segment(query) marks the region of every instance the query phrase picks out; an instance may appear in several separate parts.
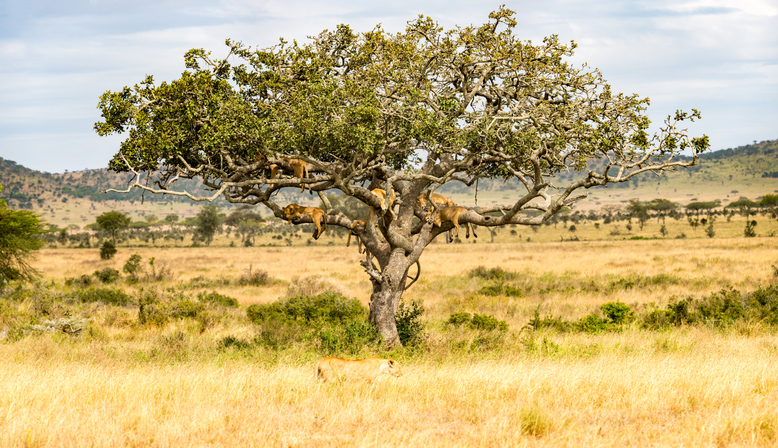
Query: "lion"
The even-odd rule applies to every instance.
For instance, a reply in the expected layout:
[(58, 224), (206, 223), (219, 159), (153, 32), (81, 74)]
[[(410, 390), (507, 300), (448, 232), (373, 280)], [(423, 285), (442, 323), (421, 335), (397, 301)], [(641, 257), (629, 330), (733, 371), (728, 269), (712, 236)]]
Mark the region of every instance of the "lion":
[[(459, 221), (460, 215), (461, 215), (469, 210), (464, 207), (456, 206), (444, 208), (438, 211), (435, 216), (433, 222), (433, 226), (441, 226), (443, 222), (450, 221), (453, 223), (455, 230), (455, 236), (458, 236), (460, 228)], [(474, 229), (468, 221), (465, 225), (467, 233), (465, 238), (469, 238), (470, 230), (477, 239), (477, 235)]]
[(314, 234), (314, 239), (318, 239), (327, 229), (327, 225), (325, 213), (321, 208), (311, 207), (304, 207), (295, 203), (291, 203), (284, 207), (283, 210), (284, 218), (288, 220), (288, 222), (293, 223), (293, 220), (301, 217), (304, 215), (310, 216), (317, 230)]
[[(442, 195), (434, 193), (429, 193), (429, 199), (440, 207), (451, 207), (455, 206), (454, 201)], [(423, 209), (427, 206), (428, 201), (427, 197), (427, 193), (424, 193), (418, 196), (416, 201), (419, 206)]]
[[(283, 161), (291, 166), (295, 177), (302, 179), (308, 177), (308, 171), (307, 162), (301, 159), (295, 158), (282, 158)], [(269, 179), (274, 179), (283, 168), (277, 164), (272, 164), (267, 167), (271, 170)], [(267, 156), (260, 154), (255, 159), (256, 162), (267, 161)], [(301, 188), (301, 192), (304, 192), (305, 188), (305, 184), (303, 184)], [(309, 186), (309, 192), (311, 189), (310, 184)]]
[(401, 368), (399, 364), (395, 360), (382, 358), (373, 357), (355, 360), (332, 357), (321, 358), (316, 364), (315, 369), (315, 380), (323, 382), (330, 382), (336, 380), (364, 380), (368, 382), (374, 382), (380, 380), (381, 376), (386, 374), (398, 377), (402, 375)]
[(357, 227), (360, 226), (364, 228), (367, 224), (367, 221), (363, 219), (357, 219), (352, 222), (350, 227), (346, 246), (349, 247), (350, 243), (351, 236), (354, 235), (358, 244), (358, 249), (360, 254), (364, 253), (362, 249), (362, 242), (360, 236), (353, 230)]
[[(382, 210), (386, 211), (388, 210), (393, 219), (395, 217), (394, 213), (392, 209), (396, 198), (396, 194), (394, 190), (391, 191), (390, 199), (387, 203), (386, 196), (386, 192), (382, 189), (377, 188), (370, 191), (380, 199), (380, 205)], [(374, 211), (373, 207), (370, 207), (369, 222), (373, 223), (373, 217)]]

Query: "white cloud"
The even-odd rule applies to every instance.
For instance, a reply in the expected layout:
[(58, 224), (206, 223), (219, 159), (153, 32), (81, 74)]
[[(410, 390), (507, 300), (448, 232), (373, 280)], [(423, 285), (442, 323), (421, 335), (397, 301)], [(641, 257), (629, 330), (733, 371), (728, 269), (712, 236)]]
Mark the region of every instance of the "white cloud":
[[(91, 0), (87, 3), (35, 0), (16, 3), (0, 21), (0, 144), (0, 156), (40, 169), (36, 164), (57, 162), (62, 170), (104, 167), (119, 144), (117, 139), (101, 139), (92, 132), (92, 124), (100, 118), (96, 106), (100, 93), (137, 83), (150, 73), (159, 81), (174, 79), (184, 70), (183, 53), (191, 48), (206, 48), (218, 58), (225, 56), (225, 37), (262, 47), (275, 44), (280, 36), (298, 40), (346, 22), (359, 32), (371, 29), (380, 22), (388, 31), (398, 31), (420, 14), (428, 15), (446, 27), (483, 23), (500, 2), (492, 4), (459, 0), (389, 0), (378, 3), (356, 3), (344, 0), (324, 2), (306, 0), (270, 1), (238, 0), (207, 1), (201, 0)], [(599, 68), (616, 90), (653, 98), (649, 114), (656, 123), (676, 109), (700, 108), (704, 119), (694, 127), (711, 135), (715, 148), (735, 146), (757, 140), (774, 138), (778, 112), (769, 100), (778, 97), (778, 35), (775, 31), (778, 9), (774, 0), (621, 1), (582, 2), (575, 0), (507, 4), (517, 11), (519, 37), (537, 42), (549, 34), (559, 34), (561, 41), (575, 40), (579, 45), (574, 61)]]

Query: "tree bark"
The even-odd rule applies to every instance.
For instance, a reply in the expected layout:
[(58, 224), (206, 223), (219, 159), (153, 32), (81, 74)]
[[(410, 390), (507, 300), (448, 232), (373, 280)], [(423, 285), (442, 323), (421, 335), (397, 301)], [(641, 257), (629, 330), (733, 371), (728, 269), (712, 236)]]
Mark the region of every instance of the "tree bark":
[(369, 320), (383, 338), (385, 344), (390, 347), (401, 346), (395, 318), (396, 313), (405, 287), (407, 271), (412, 263), (404, 254), (403, 249), (393, 251), (380, 273), (372, 263), (369, 256), (367, 261), (363, 263), (370, 276), (373, 289), (370, 300), (369, 309)]

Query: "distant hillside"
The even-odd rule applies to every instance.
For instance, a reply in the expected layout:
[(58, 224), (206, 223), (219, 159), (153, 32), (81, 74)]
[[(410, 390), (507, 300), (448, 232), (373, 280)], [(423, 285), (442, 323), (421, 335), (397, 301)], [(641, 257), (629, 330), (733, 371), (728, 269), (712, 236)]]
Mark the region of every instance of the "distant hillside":
[[(130, 174), (113, 172), (102, 169), (56, 174), (32, 170), (0, 157), (0, 185), (4, 186), (0, 194), (11, 207), (36, 210), (48, 221), (60, 225), (72, 223), (82, 225), (94, 222), (94, 217), (107, 209), (121, 210), (139, 219), (148, 214), (163, 216), (172, 212), (184, 217), (195, 215), (201, 205), (178, 196), (145, 194), (136, 189), (127, 194), (101, 192), (108, 188), (125, 189), (131, 178)], [(627, 183), (589, 190), (590, 197), (580, 202), (576, 207), (583, 210), (597, 210), (603, 206), (625, 204), (630, 199), (650, 200), (656, 198), (666, 198), (685, 206), (692, 201), (722, 200), (723, 205), (742, 196), (757, 200), (762, 194), (778, 192), (778, 139), (702, 154), (698, 166), (657, 177), (651, 173)], [(478, 189), (451, 184), (439, 189), (441, 193), (451, 196), (456, 202), (464, 205), (508, 203), (516, 199), (521, 191), (518, 182), (507, 182), (496, 180), (479, 180)], [(310, 204), (318, 203), (318, 198), (287, 189), (276, 198), (282, 203), (293, 201)], [(194, 193), (206, 193), (197, 180), (180, 180), (179, 187)], [(560, 175), (560, 185), (582, 175), (578, 171)], [(232, 206), (220, 198), (216, 204), (226, 208)]]

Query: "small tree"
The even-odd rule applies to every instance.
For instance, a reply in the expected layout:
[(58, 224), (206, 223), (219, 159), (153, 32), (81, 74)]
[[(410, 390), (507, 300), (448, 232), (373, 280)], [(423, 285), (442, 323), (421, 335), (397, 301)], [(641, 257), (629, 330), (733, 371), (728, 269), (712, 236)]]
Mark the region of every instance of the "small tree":
[(638, 220), (640, 229), (642, 230), (646, 221), (650, 218), (648, 212), (649, 208), (647, 205), (636, 199), (631, 199), (626, 209), (630, 214)]
[[(4, 200), (0, 198), (0, 287), (13, 280), (30, 281), (39, 275), (37, 271), (30, 266), (29, 262), (34, 256), (33, 252), (43, 246), (44, 242), (39, 236), (46, 232), (43, 222), (37, 214), (27, 210), (13, 210), (8, 208)], [(0, 185), (0, 191), (2, 191), (2, 185)]]
[(131, 219), (122, 212), (115, 211), (111, 211), (102, 214), (96, 218), (97, 225), (102, 229), (110, 232), (113, 245), (116, 245), (116, 236), (118, 232), (129, 227)]
[(103, 243), (100, 249), (100, 255), (101, 259), (110, 260), (117, 252), (115, 244), (107, 240), (103, 242)]
[(202, 207), (196, 217), (196, 221), (195, 234), (198, 240), (203, 241), (208, 246), (210, 245), (216, 232), (221, 224), (220, 210), (218, 206), (209, 204)]

